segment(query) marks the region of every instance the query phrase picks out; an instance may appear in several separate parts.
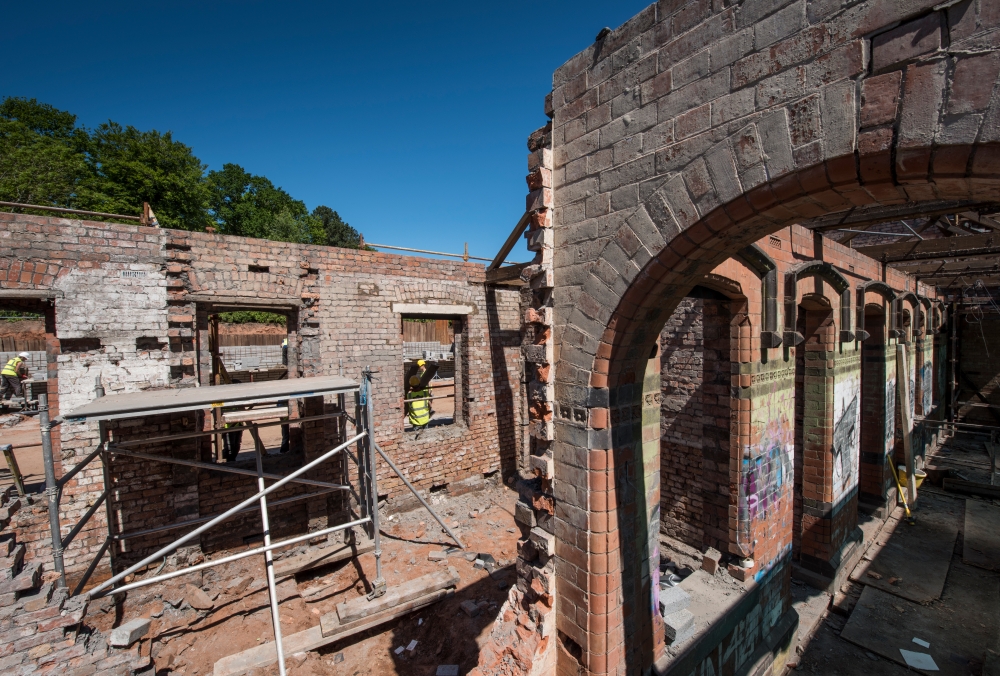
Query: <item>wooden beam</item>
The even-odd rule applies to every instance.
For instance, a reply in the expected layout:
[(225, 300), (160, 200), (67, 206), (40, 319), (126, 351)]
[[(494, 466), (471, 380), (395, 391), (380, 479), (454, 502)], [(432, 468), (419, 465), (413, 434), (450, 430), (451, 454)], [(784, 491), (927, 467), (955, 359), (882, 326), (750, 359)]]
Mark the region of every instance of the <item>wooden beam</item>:
[(457, 571), (452, 566), (446, 570), (437, 571), (392, 587), (382, 596), (369, 601), (367, 597), (362, 596), (338, 604), (336, 608), (337, 615), (341, 624), (348, 624), (383, 611), (396, 607), (418, 598), (449, 587), (456, 587), (460, 581)]
[(960, 236), (911, 242), (896, 243), (854, 248), (859, 252), (874, 259), (890, 263), (911, 260), (929, 260), (966, 255), (967, 256), (978, 256), (990, 254), (1000, 254), (1000, 235), (989, 233), (980, 235)]
[(813, 219), (805, 224), (810, 230), (824, 231), (855, 227), (865, 224), (875, 224), (896, 221), (902, 219), (912, 219), (926, 217), (932, 217), (972, 210), (993, 212), (997, 210), (994, 203), (987, 202), (964, 201), (938, 201), (930, 203), (913, 203), (897, 205), (858, 207)]
[(524, 284), (520, 277), (523, 270), (533, 263), (528, 262), (499, 268), (487, 271), (486, 276), (486, 284), (501, 284), (517, 286), (523, 286)]
[(486, 267), (487, 272), (497, 269), (506, 259), (510, 252), (514, 247), (530, 221), (531, 213), (526, 211), (512, 231), (496, 256), (490, 264)]

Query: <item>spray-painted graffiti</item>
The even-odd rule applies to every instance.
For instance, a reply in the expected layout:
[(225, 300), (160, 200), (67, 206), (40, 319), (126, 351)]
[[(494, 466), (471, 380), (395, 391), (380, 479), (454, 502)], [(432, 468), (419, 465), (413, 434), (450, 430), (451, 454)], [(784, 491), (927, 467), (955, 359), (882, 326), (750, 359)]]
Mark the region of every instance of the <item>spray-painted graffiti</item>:
[(884, 452), (887, 454), (891, 453), (895, 443), (895, 413), (896, 391), (897, 384), (894, 376), (886, 382), (885, 399), (885, 411), (884, 415), (885, 431), (885, 438)]
[(741, 518), (748, 523), (760, 519), (766, 519), (770, 510), (776, 509), (782, 497), (784, 487), (792, 482), (793, 429), (786, 417), (769, 425), (759, 444), (755, 449), (747, 448), (742, 459), (741, 485), (741, 494), (745, 499), (741, 501)]
[(860, 428), (860, 378), (856, 375), (852, 375), (835, 384), (834, 393), (835, 398), (834, 411), (835, 426), (833, 436), (833, 494), (835, 502), (856, 487), (858, 479)]
[(933, 383), (933, 379), (932, 364), (929, 359), (931, 353), (927, 353), (921, 369), (921, 396), (922, 415), (928, 415), (932, 407)]

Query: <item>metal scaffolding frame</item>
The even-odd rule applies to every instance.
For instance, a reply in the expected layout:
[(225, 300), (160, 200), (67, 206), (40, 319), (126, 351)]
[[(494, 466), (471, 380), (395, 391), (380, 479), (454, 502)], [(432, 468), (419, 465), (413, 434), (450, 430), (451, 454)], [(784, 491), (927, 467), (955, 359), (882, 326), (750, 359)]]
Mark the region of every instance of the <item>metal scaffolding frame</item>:
[[(72, 594), (80, 594), (106, 553), (110, 553), (112, 577), (87, 592), (92, 598), (125, 592), (252, 556), (265, 555), (267, 586), (280, 675), (286, 674), (272, 551), (348, 529), (363, 527), (374, 542), (376, 574), (369, 600), (386, 594), (386, 583), (382, 574), (377, 482), (376, 453), (386, 462), (456, 543), (464, 549), (464, 545), (428, 504), (374, 440), (372, 433), (374, 419), (371, 392), (372, 372), (366, 366), (360, 384), (340, 378), (340, 382), (317, 388), (307, 387), (320, 378), (287, 380), (280, 397), (288, 399), (337, 394), (338, 412), (283, 421), (234, 425), (225, 432), (248, 430), (254, 441), (256, 471), (133, 451), (130, 446), (217, 435), (216, 429), (112, 443), (105, 424), (106, 420), (263, 402), (276, 397), (263, 396), (257, 390), (274, 385), (259, 382), (260, 389), (245, 384), (213, 387), (225, 401), (213, 401), (203, 393), (192, 394), (183, 401), (164, 402), (165, 397), (146, 396), (156, 403), (146, 410), (132, 401), (118, 413), (106, 400), (83, 407), (64, 417), (69, 421), (96, 420), (99, 424), (99, 446), (60, 478), (56, 480), (50, 432), (63, 420), (49, 420), (47, 394), (39, 395), (40, 422), (55, 570), (60, 574), (58, 585), (66, 586), (63, 552), (103, 504), (106, 510), (108, 534)], [(257, 492), (220, 514), (136, 531), (117, 533), (112, 515), (113, 493), (110, 480), (110, 458), (118, 455), (257, 478)], [(263, 546), (122, 585), (126, 578), (236, 515), (260, 511), (264, 537)], [(285, 476), (263, 472), (263, 458), (266, 452), (258, 430), (275, 425), (291, 425), (338, 418), (341, 444)], [(361, 512), (345, 523), (272, 543), (268, 507), (324, 496), (337, 491), (350, 491)], [(62, 536), (59, 511), (62, 490), (71, 479), (98, 457), (101, 461), (105, 489), (66, 536)], [(138, 537), (192, 526), (196, 527), (117, 574), (114, 543)], [(303, 474), (339, 456), (344, 484), (337, 484), (304, 478)], [(268, 496), (289, 483), (307, 484), (321, 490), (268, 503)], [(355, 417), (346, 414), (346, 397), (354, 393)], [(352, 485), (349, 459), (356, 467), (356, 487)], [(347, 421), (353, 423), (355, 434), (347, 439)], [(356, 443), (357, 457), (347, 449)], [(224, 396), (238, 391), (238, 396)]]

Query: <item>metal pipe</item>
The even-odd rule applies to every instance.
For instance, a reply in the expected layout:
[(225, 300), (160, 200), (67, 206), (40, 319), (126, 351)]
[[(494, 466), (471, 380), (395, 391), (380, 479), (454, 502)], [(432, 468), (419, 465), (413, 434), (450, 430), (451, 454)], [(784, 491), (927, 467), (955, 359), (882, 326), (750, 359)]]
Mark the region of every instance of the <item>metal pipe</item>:
[[(412, 252), (444, 256), (462, 259), (466, 259), (466, 255), (446, 253), (426, 250), (394, 246), (365, 242), (366, 246), (395, 250)], [(493, 259), (481, 258), (472, 256), (468, 256), (468, 259), (489, 262)]]
[(437, 514), (403, 474), (372, 437), (372, 444), (376, 450), (405, 484), (448, 534), (462, 549), (467, 548), (461, 541)]
[(368, 433), (364, 441), (366, 454), (370, 470), (371, 494), (372, 509), (371, 516), (373, 527), (374, 553), (376, 561), (376, 577), (373, 583), (373, 589), (368, 596), (369, 600), (385, 595), (386, 583), (382, 574), (381, 563), (381, 549), (377, 481), (377, 471), (372, 441), (373, 437), (371, 432), (373, 428), (371, 382), (371, 371), (367, 366), (363, 372), (364, 411), (359, 412), (363, 415), (364, 427)]
[(59, 512), (59, 502), (60, 486), (55, 476), (54, 460), (51, 439), (51, 428), (48, 405), (47, 393), (41, 391), (38, 395), (39, 405), (39, 416), (46, 483), (45, 491), (47, 499), (54, 570), (60, 575), (56, 586), (66, 587), (65, 573)]
[(74, 596), (79, 595), (92, 575), (108, 547), (111, 545), (112, 541), (110, 535), (104, 542), (94, 558), (91, 562), (80, 581), (77, 585), (72, 594)]
[[(138, 588), (175, 578), (190, 573), (264, 553), (265, 550), (275, 550), (348, 528), (351, 528), (371, 522), (367, 517), (355, 521), (288, 539), (271, 545), (267, 547), (262, 547), (232, 555), (143, 580), (124, 585), (114, 590), (114, 593), (123, 593)], [(105, 583), (88, 593), (92, 598), (98, 598), (109, 582)], [(142, 565), (148, 565), (148, 561)]]
[(91, 453), (83, 460), (75, 466), (68, 472), (61, 477), (57, 482), (60, 492), (67, 483), (80, 471), (104, 450), (100, 444), (97, 449)]
[[(286, 676), (280, 622), (279, 605), (273, 566), (273, 556), (270, 549), (264, 551), (270, 607), (280, 676)], [(254, 428), (251, 433), (255, 443), (255, 452), (258, 482), (258, 490), (260, 494), (260, 508), (265, 547), (269, 547), (271, 543), (267, 503), (266, 497), (263, 493), (265, 486), (262, 457), (263, 443), (260, 438), (258, 430)]]
[[(216, 517), (214, 516), (201, 517), (203, 518), (194, 519), (167, 525), (143, 530), (124, 533), (115, 536), (115, 540), (120, 541), (171, 530), (178, 528), (195, 525), (206, 522)], [(283, 505), (313, 498), (333, 493), (334, 489), (329, 489), (283, 499), (269, 503), (271, 507)], [(237, 514), (244, 514), (257, 511), (257, 507), (248, 507)]]
[(185, 543), (197, 537), (219, 523), (226, 520), (249, 505), (257, 501), (261, 495), (266, 495), (276, 490), (325, 461), (340, 451), (345, 447), (365, 437), (367, 433), (363, 432), (350, 440), (305, 465), (262, 491), (246, 499), (217, 517), (166, 546), (103, 583), (93, 592), (95, 593), (108, 587), (152, 562), (174, 551)]
[(225, 433), (248, 430), (254, 427), (267, 427), (294, 424), (342, 416), (344, 413), (333, 413), (288, 420), (263, 423), (252, 423), (221, 429), (215, 429), (206, 431), (190, 432), (144, 439), (127, 441), (115, 444), (119, 447), (125, 447), (147, 445), (162, 441), (168, 441), (217, 435), (224, 431)]
[(138, 216), (133, 216), (81, 210), (17, 203), (12, 202), (0, 201), (0, 207), (21, 208), (44, 211), (103, 217), (120, 219), (141, 222), (142, 218)]
[(454, 398), (456, 396), (453, 394), (449, 395), (444, 395), (432, 397), (418, 398), (409, 399), (409, 398), (403, 400), (407, 403), (409, 402), (426, 401), (442, 399)]
[(106, 488), (100, 496), (91, 506), (82, 518), (77, 523), (66, 537), (62, 539), (61, 544), (63, 551), (67, 548), (72, 541), (101, 505), (106, 498), (108, 491)]
[[(113, 453), (171, 464), (175, 464), (216, 471), (256, 477), (257, 473), (250, 470), (245, 470), (214, 464), (154, 455), (133, 451), (120, 450), (117, 445), (109, 444), (109, 450)], [(293, 482), (338, 490), (349, 490), (349, 486), (334, 484), (308, 479), (297, 479)], [(285, 478), (281, 475), (265, 473), (265, 478), (276, 480)]]
[[(112, 498), (113, 494), (110, 470), (110, 456), (107, 451), (108, 441), (108, 434), (105, 421), (98, 421), (100, 445), (106, 450), (101, 455), (102, 472), (104, 484), (107, 489), (105, 501), (106, 517), (109, 536), (109, 540), (113, 543), (117, 529), (113, 516), (112, 505)], [(113, 574), (116, 567), (116, 551), (115, 546), (111, 546), (108, 550), (111, 570)]]

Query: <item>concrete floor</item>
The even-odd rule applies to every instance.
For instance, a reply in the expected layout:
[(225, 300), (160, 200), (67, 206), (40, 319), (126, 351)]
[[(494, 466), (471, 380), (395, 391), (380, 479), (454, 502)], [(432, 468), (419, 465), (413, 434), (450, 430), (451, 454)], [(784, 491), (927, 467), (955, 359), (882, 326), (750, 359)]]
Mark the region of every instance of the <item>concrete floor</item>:
[[(927, 621), (934, 623), (935, 635), (923, 637), (935, 644), (941, 675), (984, 675), (983, 663), (1000, 652), (1000, 611), (995, 594), (984, 593), (986, 587), (994, 589), (1000, 582), (1000, 573), (967, 566), (961, 562), (962, 538), (961, 532), (955, 546), (947, 579), (941, 598), (916, 608), (919, 612), (901, 613), (893, 625), (872, 638), (874, 642), (897, 640), (889, 635), (913, 633), (923, 635), (928, 633)], [(825, 676), (868, 674), (879, 676), (912, 673), (907, 667), (843, 638), (840, 634), (848, 620), (829, 609), (823, 609), (818, 613), (813, 612), (812, 619), (818, 622), (818, 629), (810, 636), (802, 636), (794, 671)], [(964, 507), (964, 496), (935, 495), (938, 500), (924, 501), (928, 508), (950, 498)], [(816, 597), (807, 590), (798, 587), (800, 595)], [(900, 599), (899, 605), (905, 607), (911, 602)], [(921, 647), (911, 646), (915, 651), (922, 651)], [(878, 627), (874, 626), (871, 631), (878, 632)]]

